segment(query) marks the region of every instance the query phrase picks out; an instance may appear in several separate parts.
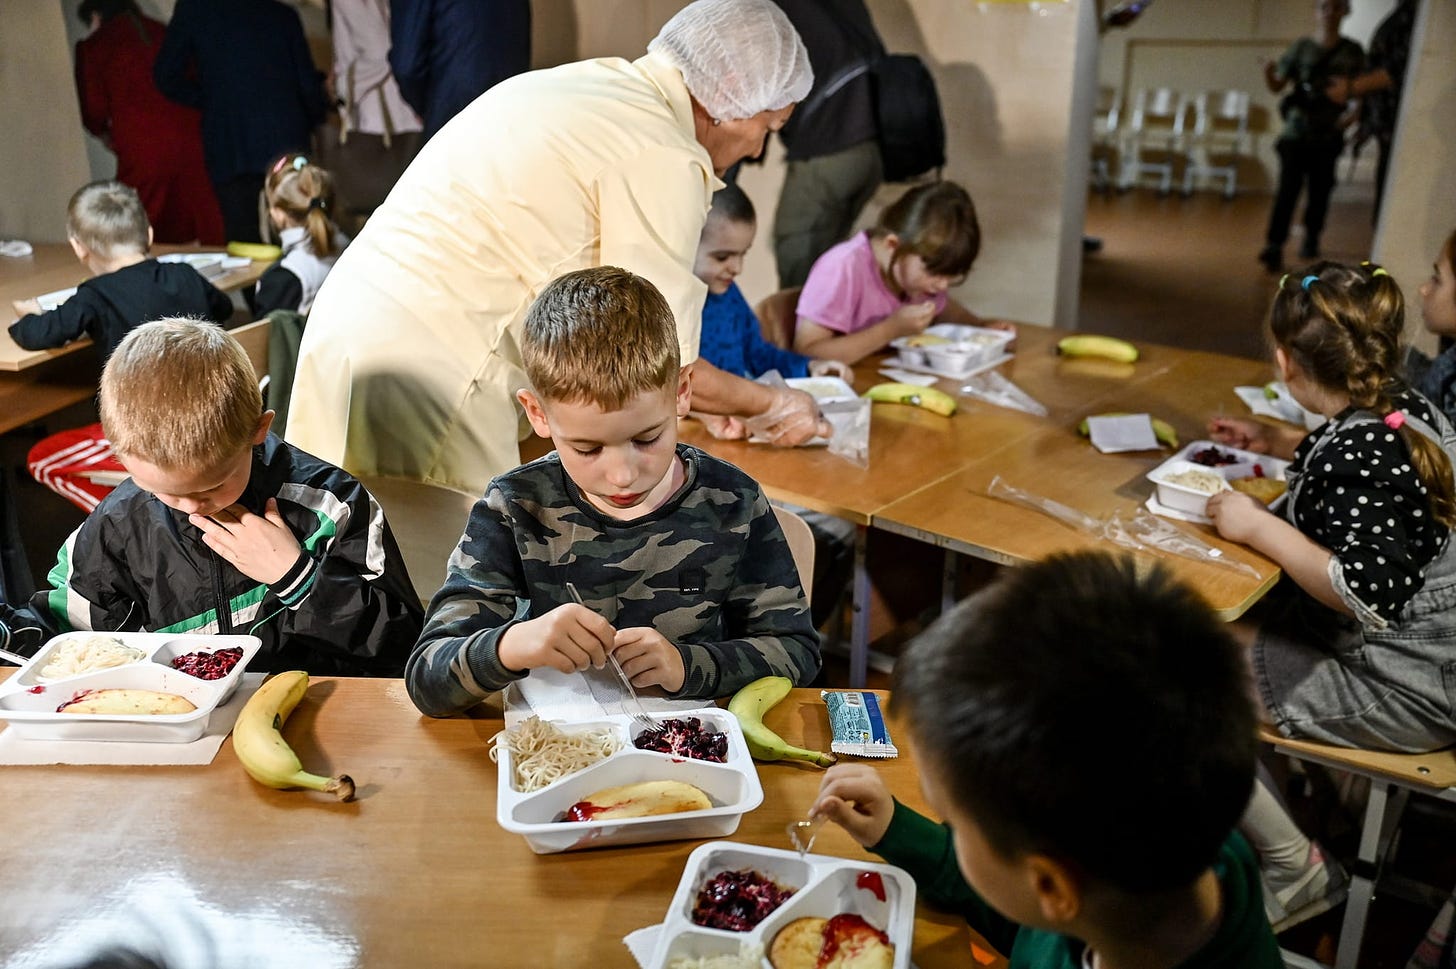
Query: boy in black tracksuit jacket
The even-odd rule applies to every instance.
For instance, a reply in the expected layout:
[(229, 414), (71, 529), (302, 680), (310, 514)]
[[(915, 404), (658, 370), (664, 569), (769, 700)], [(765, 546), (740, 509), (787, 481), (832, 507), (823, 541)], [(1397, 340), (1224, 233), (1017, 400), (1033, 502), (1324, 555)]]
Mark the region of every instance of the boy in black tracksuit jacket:
[[(241, 347), (214, 325), (169, 319), (135, 329), (114, 353), (101, 382), (102, 418), (118, 455), (133, 477), (115, 489), (68, 539), (49, 578), (53, 588), (38, 592), (23, 610), (0, 605), (0, 619), (14, 634), (14, 647), (30, 653), (52, 634), (72, 629), (190, 633), (251, 633), (263, 641), (251, 670), (303, 669), (315, 674), (399, 676), (422, 625), (422, 611), (392, 534), (377, 503), (352, 476), (283, 442), (268, 432), (273, 412), (263, 412), (251, 365)], [(186, 454), (189, 447), (226, 434), (228, 421), (207, 410), (239, 415), (232, 438)], [(169, 387), (192, 402), (175, 398), (156, 408)]]

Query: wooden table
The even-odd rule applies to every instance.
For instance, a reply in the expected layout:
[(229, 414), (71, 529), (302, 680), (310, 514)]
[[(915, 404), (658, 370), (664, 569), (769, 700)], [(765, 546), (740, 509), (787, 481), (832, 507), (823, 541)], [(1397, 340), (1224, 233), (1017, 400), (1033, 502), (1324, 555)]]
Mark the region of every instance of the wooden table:
[[(10, 314), (1, 318), (15, 319), (11, 304), (15, 301), (29, 299), (48, 293), (73, 287), (89, 278), (90, 272), (76, 258), (68, 244), (38, 244), (31, 256), (22, 258), (0, 257), (0, 314)], [(84, 337), (58, 349), (32, 351), (21, 348), (4, 332), (0, 332), (0, 371), (23, 371), (90, 347), (90, 340)], [(271, 262), (253, 262), (248, 266), (209, 280), (218, 288), (226, 292), (241, 289), (256, 283)], [(153, 248), (153, 255), (187, 252), (217, 252), (217, 248), (177, 245), (158, 245)]]
[[(1272, 377), (1270, 363), (1141, 343), (1139, 360), (1131, 365), (1099, 359), (1058, 357), (1054, 347), (1065, 331), (1023, 325), (1014, 357), (1000, 371), (1049, 410), (1043, 419), (959, 395), (959, 411), (948, 419), (918, 408), (880, 405), (873, 409), (869, 468), (861, 469), (821, 448), (779, 449), (737, 441), (718, 441), (693, 422), (684, 423), (681, 438), (736, 464), (760, 481), (770, 497), (851, 520), (858, 526), (850, 648), (850, 684), (863, 684), (867, 661), (869, 583), (864, 561), (865, 529), (875, 527), (924, 540), (955, 554), (967, 554), (1005, 564), (1039, 559), (1053, 552), (1092, 544), (1050, 518), (984, 496), (985, 486), (996, 473), (1011, 483), (1098, 516), (1115, 510), (1132, 511), (1152, 492), (1141, 476), (1167, 457), (1166, 452), (1103, 456), (1075, 432), (1079, 422), (1092, 413), (1145, 411), (1172, 423), (1185, 441), (1202, 437), (1208, 418), (1217, 412), (1247, 414), (1231, 389), (1236, 385), (1262, 385)], [(1274, 564), (1243, 547), (1217, 541), (1210, 529), (1187, 525), (1257, 571), (1254, 577), (1182, 559), (1166, 559), (1180, 576), (1196, 584), (1222, 616), (1236, 618), (1271, 587), (1280, 573)], [(888, 379), (877, 373), (885, 358), (877, 355), (855, 367), (854, 386), (860, 392)], [(938, 388), (956, 395), (963, 381), (941, 380)]]
[[(350, 773), (359, 785), (359, 801), (344, 805), (310, 792), (276, 792), (256, 784), (240, 769), (227, 740), (211, 766), (181, 768), (1, 767), (7, 836), (0, 841), (5, 903), (0, 906), (0, 955), (78, 931), (90, 921), (121, 912), (143, 892), (190, 896), (209, 912), (248, 927), (247, 938), (279, 945), (277, 957), (256, 964), (327, 966), (632, 966), (623, 935), (662, 920), (690, 851), (702, 842), (688, 841), (539, 856), (495, 822), (496, 768), (487, 755), (490, 738), (503, 727), (497, 711), (478, 710), (478, 719), (431, 720), (418, 714), (399, 680), (318, 679), (286, 727), (286, 735), (310, 770)], [(760, 764), (765, 803), (744, 817), (733, 841), (788, 848), (784, 826), (811, 805), (823, 771), (791, 764)], [(979, 941), (959, 918), (921, 906), (917, 914), (913, 961), (923, 969), (974, 966), (969, 947)], [(816, 690), (797, 690), (771, 712), (767, 723), (793, 742), (828, 749), (826, 712)], [(900, 799), (923, 809), (915, 766), (903, 753), (880, 768)], [(819, 832), (816, 851), (851, 858), (873, 859), (832, 825)], [(297, 960), (310, 947), (329, 956)]]

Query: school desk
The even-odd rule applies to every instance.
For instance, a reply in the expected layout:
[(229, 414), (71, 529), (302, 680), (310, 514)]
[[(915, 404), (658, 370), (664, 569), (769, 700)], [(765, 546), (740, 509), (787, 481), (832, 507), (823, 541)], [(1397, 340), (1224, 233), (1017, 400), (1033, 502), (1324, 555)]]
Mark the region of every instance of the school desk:
[[(738, 465), (761, 482), (770, 497), (844, 518), (857, 525), (855, 572), (851, 591), (850, 684), (862, 685), (868, 667), (869, 581), (864, 557), (866, 529), (873, 527), (914, 537), (948, 550), (1006, 564), (1039, 559), (1054, 551), (1093, 544), (1050, 518), (984, 496), (985, 486), (998, 471), (1009, 482), (1096, 515), (1115, 510), (1133, 511), (1152, 491), (1142, 475), (1166, 458), (1168, 451), (1104, 456), (1077, 434), (1077, 425), (1089, 414), (1145, 411), (1172, 423), (1184, 441), (1202, 437), (1207, 419), (1215, 413), (1248, 414), (1231, 389), (1236, 385), (1264, 385), (1272, 375), (1269, 363), (1139, 342), (1140, 358), (1133, 364), (1057, 356), (1055, 346), (1066, 331), (1022, 325), (1013, 359), (999, 370), (1049, 410), (1044, 418), (988, 404), (957, 392), (963, 381), (942, 380), (935, 386), (958, 396), (959, 410), (950, 419), (910, 406), (877, 404), (873, 407), (869, 467), (861, 469), (821, 448), (780, 449), (738, 441), (716, 441), (696, 422), (684, 422), (681, 438)], [(1240, 615), (1278, 580), (1278, 568), (1257, 554), (1215, 539), (1209, 529), (1188, 525), (1232, 556), (1255, 567), (1252, 576), (1167, 557), (1178, 574), (1196, 584), (1226, 619)], [(877, 372), (887, 359), (879, 354), (855, 366), (854, 386), (859, 392), (888, 379)]]
[[(6, 902), (0, 909), (0, 956), (83, 931), (146, 897), (184, 898), (278, 951), (270, 966), (338, 967), (633, 966), (622, 936), (663, 919), (695, 840), (534, 855), (521, 837), (499, 828), (495, 817), (497, 768), (488, 755), (490, 740), (503, 726), (498, 709), (477, 708), (474, 718), (430, 719), (418, 714), (399, 680), (318, 678), (286, 725), (285, 735), (309, 769), (352, 774), (360, 797), (347, 805), (312, 792), (267, 790), (246, 776), (227, 741), (208, 767), (0, 767), (6, 798), (6, 836), (0, 843)], [(765, 799), (727, 840), (788, 849), (785, 826), (812, 805), (823, 771), (801, 764), (758, 764)], [(983, 957), (987, 947), (957, 917), (920, 904), (915, 922), (913, 960), (920, 968), (1002, 966), (973, 958), (973, 941)], [(827, 715), (817, 691), (800, 689), (771, 710), (766, 723), (791, 741), (827, 750)], [(924, 810), (914, 762), (904, 747), (898, 759), (875, 763), (898, 797)], [(877, 861), (832, 824), (818, 832), (816, 853)]]

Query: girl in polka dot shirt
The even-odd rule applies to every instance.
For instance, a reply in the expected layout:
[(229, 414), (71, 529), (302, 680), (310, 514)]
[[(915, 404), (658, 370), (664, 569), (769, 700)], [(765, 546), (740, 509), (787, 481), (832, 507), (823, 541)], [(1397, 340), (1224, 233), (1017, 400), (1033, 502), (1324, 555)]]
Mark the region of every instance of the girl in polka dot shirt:
[[(1289, 580), (1269, 601), (1252, 636), (1256, 683), (1271, 720), (1285, 734), (1349, 746), (1404, 751), (1432, 750), (1456, 741), (1456, 546), (1450, 541), (1456, 510), (1452, 471), (1456, 432), (1441, 410), (1401, 380), (1404, 298), (1383, 268), (1322, 262), (1283, 279), (1269, 314), (1276, 364), (1296, 401), (1328, 419), (1292, 449), (1287, 503), (1277, 516), (1246, 495), (1226, 492), (1209, 500), (1209, 513), (1222, 537), (1247, 544), (1279, 563)], [(1267, 425), (1244, 419), (1217, 419), (1210, 425), (1213, 438), (1233, 446), (1276, 452), (1288, 447), (1288, 438)]]

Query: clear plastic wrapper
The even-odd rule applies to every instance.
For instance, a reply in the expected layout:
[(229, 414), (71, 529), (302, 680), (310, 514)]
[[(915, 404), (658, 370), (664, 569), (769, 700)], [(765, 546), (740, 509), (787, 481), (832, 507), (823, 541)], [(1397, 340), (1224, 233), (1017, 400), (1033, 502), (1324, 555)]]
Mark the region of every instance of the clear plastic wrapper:
[(1085, 534), (1134, 550), (1178, 556), (1225, 568), (1256, 578), (1259, 574), (1250, 565), (1228, 558), (1222, 551), (1190, 533), (1142, 508), (1131, 514), (1115, 513), (1103, 519), (1095, 519), (1078, 510), (1044, 497), (1008, 484), (997, 475), (986, 488), (989, 496), (1027, 507), (1052, 517)]
[(970, 378), (960, 389), (961, 393), (1000, 406), (1039, 416), (1047, 416), (1048, 412), (1047, 408), (998, 371), (992, 370)]
[(871, 401), (862, 397), (851, 400), (826, 401), (822, 406), (822, 412), (833, 428), (833, 433), (828, 441), (829, 452), (843, 458), (861, 468), (869, 467), (869, 442), (871, 423)]

